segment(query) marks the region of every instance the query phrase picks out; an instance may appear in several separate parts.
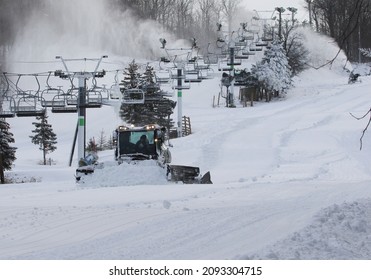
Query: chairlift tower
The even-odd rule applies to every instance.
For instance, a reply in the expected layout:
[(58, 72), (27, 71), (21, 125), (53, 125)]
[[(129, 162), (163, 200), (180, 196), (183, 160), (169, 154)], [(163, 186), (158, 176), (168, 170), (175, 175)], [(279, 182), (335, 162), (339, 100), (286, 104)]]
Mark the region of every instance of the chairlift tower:
[[(172, 79), (176, 80), (177, 84), (173, 86), (173, 89), (177, 90), (177, 104), (178, 110), (177, 115), (177, 136), (182, 138), (182, 121), (183, 117), (182, 110), (182, 93), (183, 89), (189, 89), (191, 85), (183, 84), (183, 80), (185, 80), (185, 67), (186, 63), (190, 61), (191, 59), (190, 55), (194, 49), (197, 49), (196, 40), (197, 39), (193, 38), (192, 47), (190, 48), (185, 48), (169, 49), (165, 47), (167, 42), (164, 38), (160, 38), (160, 43), (161, 41), (162, 47), (160, 47), (166, 51), (167, 57), (170, 57), (168, 51), (186, 51), (187, 59), (180, 59), (180, 55), (176, 55), (173, 61), (175, 67), (178, 74), (170, 76)], [(164, 57), (160, 61), (167, 62), (171, 62), (171, 60)], [(190, 79), (189, 83), (193, 81)]]
[(235, 57), (235, 43), (231, 37), (229, 44), (230, 56), (230, 71), (231, 83), (230, 90), (228, 94), (227, 101), (227, 107), (234, 108), (236, 107), (234, 103), (234, 92), (235, 74), (235, 67), (234, 69), (235, 63), (234, 61)]
[[(236, 44), (235, 40), (233, 38), (234, 31), (230, 33), (228, 30), (228, 39), (226, 43), (228, 47), (229, 59), (230, 60), (226, 63), (228, 67), (224, 69), (219, 69), (221, 70), (230, 72), (229, 73), (229, 79), (227, 89), (226, 103), (226, 107), (233, 108), (237, 107), (236, 106), (234, 102), (234, 95), (235, 73), (235, 66), (241, 64), (235, 62), (235, 58)], [(222, 33), (221, 26), (222, 28), (221, 24), (217, 24), (218, 29), (218, 33)], [(218, 40), (220, 40), (220, 34)]]
[[(65, 59), (61, 56), (56, 56), (56, 59), (60, 59), (65, 67), (66, 73), (58, 72), (58, 76), (62, 78), (67, 78), (76, 77), (78, 80), (78, 99), (77, 103), (78, 115), (77, 129), (78, 147), (78, 162), (85, 157), (86, 129), (86, 110), (87, 106), (86, 101), (87, 97), (86, 88), (86, 81), (90, 78), (100, 78), (105, 75), (105, 71), (98, 72), (98, 69), (103, 58), (107, 58), (109, 56), (103, 56), (98, 59), (88, 59), (92, 61), (97, 61), (97, 64), (93, 72), (84, 72), (86, 71), (78, 72), (71, 72), (68, 68), (66, 62), (69, 61), (86, 61), (86, 58), (82, 59)], [(75, 141), (72, 148), (72, 155), (74, 149)], [(75, 138), (76, 140), (76, 133)]]

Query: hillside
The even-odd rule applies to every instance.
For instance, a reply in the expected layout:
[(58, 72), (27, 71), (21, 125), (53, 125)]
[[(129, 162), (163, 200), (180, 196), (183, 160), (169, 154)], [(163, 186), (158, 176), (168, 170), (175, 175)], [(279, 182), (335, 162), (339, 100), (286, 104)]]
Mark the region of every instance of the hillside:
[[(191, 117), (193, 134), (183, 138), (172, 140), (173, 164), (198, 165), (203, 173), (210, 170), (214, 185), (186, 185), (167, 182), (161, 170), (151, 164), (110, 166), (84, 184), (76, 184), (73, 176), (76, 165), (67, 167), (77, 115), (50, 115), (49, 121), (58, 137), (58, 150), (50, 155), (57, 164), (50, 166), (40, 166), (41, 153), (29, 139), (33, 118), (19, 118), (9, 119), (18, 149), (14, 169), (10, 173), (19, 183), (3, 185), (0, 189), (0, 259), (234, 259), (238, 258), (269, 259), (369, 259), (371, 255), (369, 237), (371, 233), (371, 191), (369, 187), (371, 176), (369, 157), (371, 146), (370, 133), (365, 134), (362, 152), (359, 148), (359, 137), (368, 120), (356, 121), (349, 113), (361, 116), (369, 110), (371, 95), (370, 91), (371, 79), (365, 75), (360, 83), (347, 85), (348, 75), (337, 69), (307, 70), (295, 79), (295, 87), (284, 96), (269, 103), (259, 102), (254, 107), (238, 108), (212, 107), (212, 99), (219, 91), (219, 80), (215, 78), (194, 86), (183, 94), (183, 114)], [(97, 136), (103, 128), (108, 135), (120, 121), (113, 107), (88, 111), (87, 119), (88, 137)], [(109, 162), (113, 157), (112, 150), (100, 154), (101, 160)]]

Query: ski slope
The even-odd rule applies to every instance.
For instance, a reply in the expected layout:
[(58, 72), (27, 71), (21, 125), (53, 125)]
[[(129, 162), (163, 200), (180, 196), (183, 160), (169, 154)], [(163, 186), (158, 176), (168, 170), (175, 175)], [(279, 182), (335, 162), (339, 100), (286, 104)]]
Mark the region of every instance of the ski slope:
[[(68, 162), (77, 115), (50, 115), (49, 120), (58, 138), (58, 150), (50, 155), (56, 163), (51, 166), (37, 165), (43, 155), (31, 142), (32, 118), (16, 118), (8, 120), (16, 140), (18, 158), (12, 171), (6, 173), (18, 183), (2, 185), (0, 189), (0, 259), (247, 259), (369, 259), (371, 255), (371, 168), (369, 162), (371, 139), (369, 132), (364, 136), (363, 149), (359, 151), (359, 139), (368, 119), (357, 121), (349, 113), (361, 116), (369, 110), (371, 97), (371, 77), (364, 76), (361, 83), (347, 85), (347, 74), (336, 70), (307, 70), (295, 79), (295, 87), (284, 96), (269, 103), (259, 102), (250, 107), (227, 108), (222, 105), (212, 108), (212, 99), (219, 91), (218, 79), (207, 80), (183, 93), (183, 114), (191, 117), (193, 135), (171, 141), (173, 164), (195, 165), (200, 167), (202, 173), (211, 171), (213, 185), (191, 185), (170, 183), (165, 180), (165, 171), (149, 163), (143, 163), (136, 166), (108, 164), (113, 161), (113, 151), (102, 152), (99, 157), (109, 165), (82, 184), (76, 184), (73, 176), (77, 160), (68, 168)], [(109, 133), (120, 123), (113, 106), (89, 111), (87, 115), (87, 137), (97, 136), (102, 129)]]

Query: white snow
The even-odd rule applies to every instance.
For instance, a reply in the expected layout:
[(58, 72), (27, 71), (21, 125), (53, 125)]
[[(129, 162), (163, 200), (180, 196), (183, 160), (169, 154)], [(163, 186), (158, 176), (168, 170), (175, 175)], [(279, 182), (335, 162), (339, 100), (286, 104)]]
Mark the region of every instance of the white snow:
[[(202, 173), (210, 170), (214, 185), (191, 185), (170, 183), (165, 180), (165, 171), (149, 162), (133, 165), (113, 163), (113, 150), (100, 153), (101, 160), (105, 161), (106, 168), (99, 170), (82, 184), (76, 184), (74, 178), (76, 158), (72, 167), (67, 167), (77, 115), (50, 115), (49, 121), (58, 137), (58, 150), (49, 155), (56, 163), (51, 166), (38, 165), (42, 153), (30, 140), (32, 118), (7, 119), (16, 138), (17, 158), (13, 171), (6, 173), (8, 177), (15, 177), (17, 182), (0, 186), (0, 259), (371, 259), (371, 168), (369, 162), (371, 139), (369, 132), (364, 136), (363, 151), (359, 151), (359, 137), (369, 118), (357, 122), (349, 113), (361, 116), (369, 110), (371, 97), (371, 77), (364, 76), (361, 83), (347, 85), (348, 75), (335, 69), (308, 70), (295, 79), (295, 87), (284, 96), (269, 103), (259, 102), (252, 107), (227, 108), (223, 106), (212, 108), (212, 99), (219, 91), (219, 79), (207, 80), (183, 92), (183, 113), (191, 118), (193, 135), (172, 140), (173, 163), (199, 166)], [(88, 137), (95, 136), (103, 129), (109, 134), (119, 122), (112, 106), (88, 111), (87, 123)]]

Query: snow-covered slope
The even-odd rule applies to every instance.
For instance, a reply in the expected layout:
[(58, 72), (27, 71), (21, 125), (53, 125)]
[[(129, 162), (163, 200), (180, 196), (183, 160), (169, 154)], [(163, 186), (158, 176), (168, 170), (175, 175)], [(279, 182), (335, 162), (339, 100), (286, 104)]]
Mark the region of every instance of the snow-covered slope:
[[(183, 114), (191, 117), (193, 134), (183, 138), (172, 140), (173, 163), (200, 166), (202, 173), (211, 170), (213, 185), (185, 185), (166, 182), (162, 170), (148, 164), (133, 166), (109, 166), (84, 184), (76, 184), (73, 176), (76, 165), (67, 167), (77, 115), (50, 115), (49, 121), (58, 137), (58, 150), (50, 155), (57, 164), (50, 166), (40, 166), (41, 152), (30, 141), (33, 118), (16, 118), (8, 120), (16, 139), (17, 157), (13, 171), (6, 174), (17, 178), (17, 183), (0, 186), (0, 259), (232, 259), (236, 258), (283, 259), (369, 259), (371, 255), (371, 217), (371, 168), (369, 162), (371, 139), (369, 133), (365, 134), (363, 150), (359, 151), (359, 137), (368, 120), (356, 121), (349, 113), (361, 116), (369, 110), (371, 97), (369, 77), (362, 77), (362, 83), (347, 85), (347, 75), (331, 70), (307, 70), (296, 79), (294, 88), (285, 96), (269, 103), (259, 102), (252, 107), (227, 108), (223, 106), (212, 108), (212, 101), (219, 91), (218, 79), (208, 80), (183, 92)], [(88, 137), (97, 136), (103, 128), (109, 134), (119, 122), (112, 106), (97, 110), (89, 110), (87, 119)], [(102, 160), (109, 161), (113, 158), (113, 151), (106, 151), (100, 155)]]

